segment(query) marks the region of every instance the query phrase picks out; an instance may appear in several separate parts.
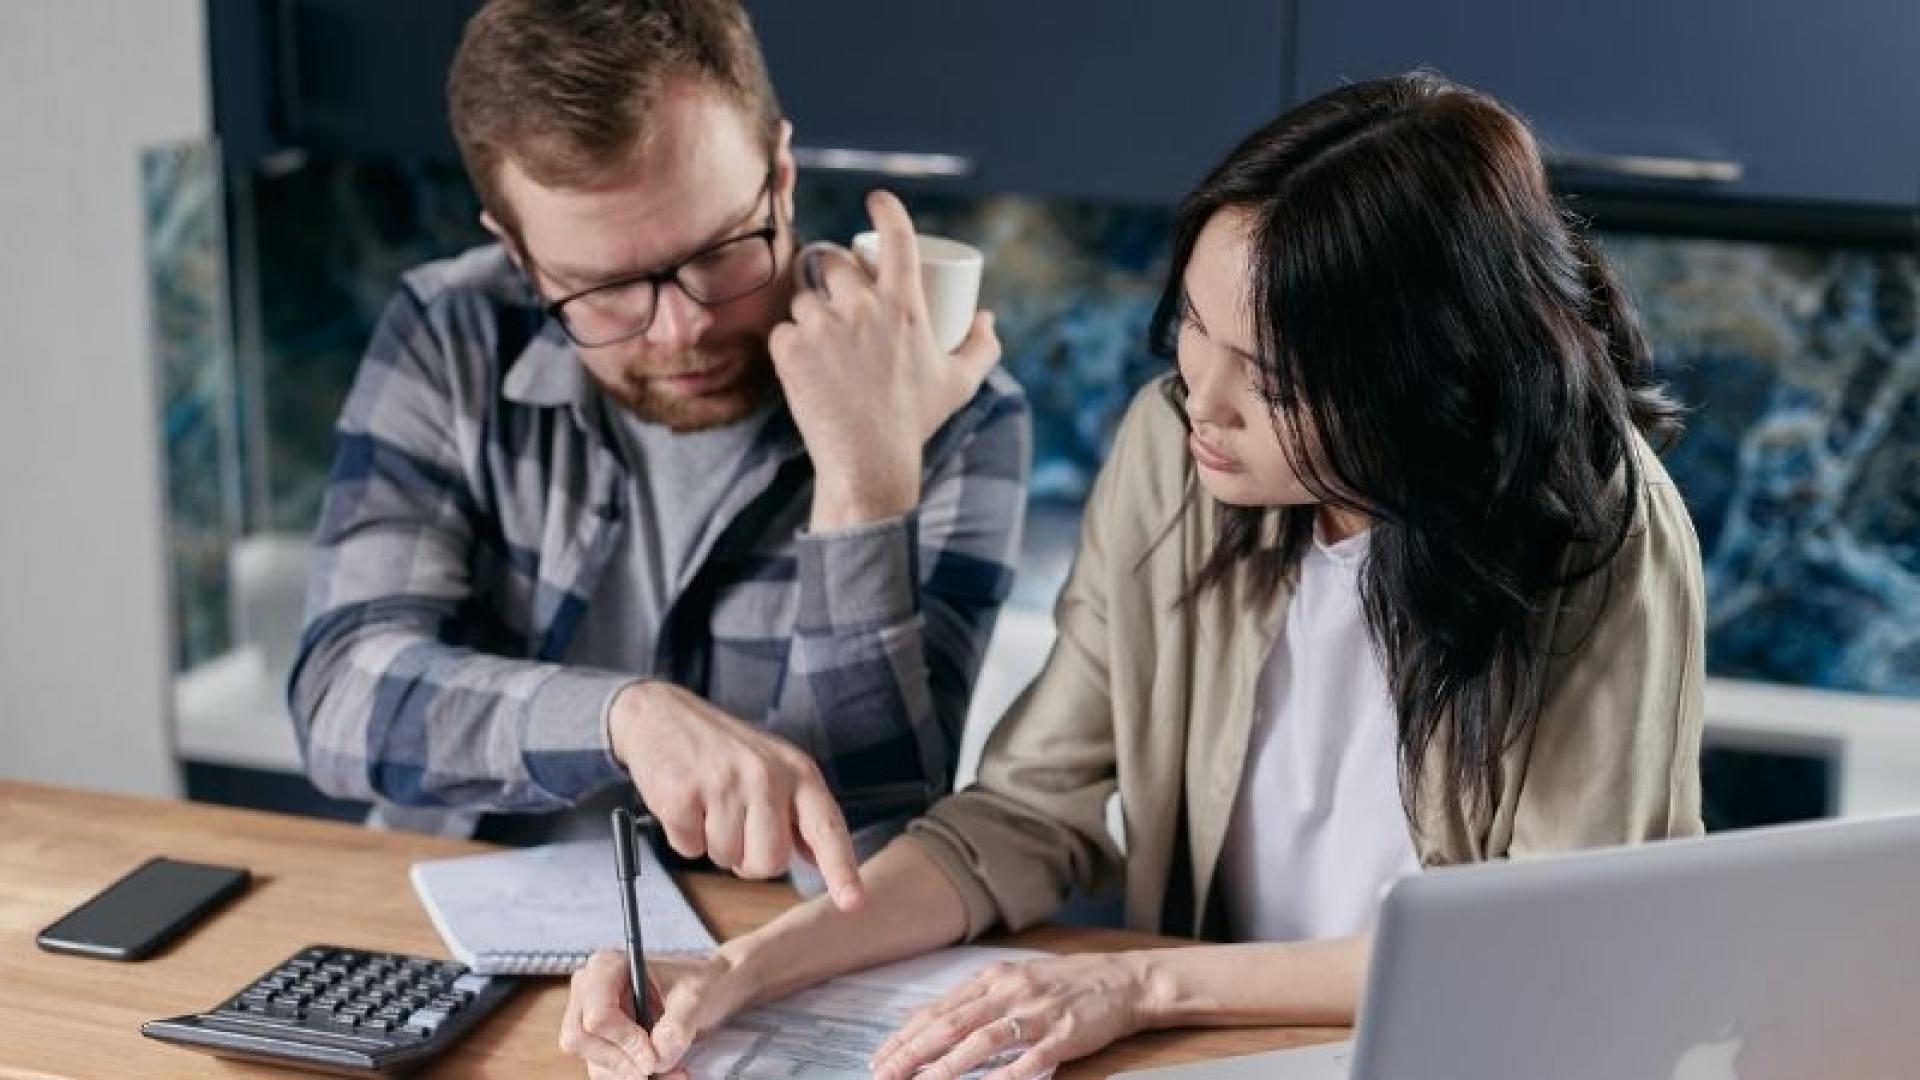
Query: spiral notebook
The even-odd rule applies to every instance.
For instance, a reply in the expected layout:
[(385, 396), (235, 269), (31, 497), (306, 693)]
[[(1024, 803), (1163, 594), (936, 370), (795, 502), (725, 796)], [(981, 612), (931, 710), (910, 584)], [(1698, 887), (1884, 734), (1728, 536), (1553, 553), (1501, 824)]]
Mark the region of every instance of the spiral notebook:
[[(425, 861), (413, 864), (409, 876), (432, 922), (456, 959), (480, 974), (567, 974), (582, 966), (595, 950), (623, 948), (622, 916), (611, 841), (552, 844), (506, 852)], [(640, 907), (645, 949), (650, 955), (710, 953), (717, 943), (650, 848), (638, 845), (639, 872), (635, 888)]]

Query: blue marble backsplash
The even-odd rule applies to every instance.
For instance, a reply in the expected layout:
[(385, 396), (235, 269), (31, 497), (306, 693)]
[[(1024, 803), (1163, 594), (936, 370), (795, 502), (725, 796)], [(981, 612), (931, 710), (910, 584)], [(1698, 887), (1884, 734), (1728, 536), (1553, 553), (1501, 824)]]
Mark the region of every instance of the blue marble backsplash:
[[(1845, 250), (1607, 234), (1601, 239), (1637, 299), (1664, 372), (1692, 413), (1688, 434), (1666, 457), (1694, 515), (1708, 567), (1710, 672), (1777, 683), (1920, 696), (1920, 352), (1915, 330), (1920, 259)], [(1145, 348), (1147, 324), (1166, 268), (1169, 210), (1082, 203), (917, 194), (909, 200), (920, 228), (978, 244), (989, 256), (982, 303), (995, 309), (1009, 367), (1034, 402), (1036, 447), (1031, 535), (1015, 603), (1045, 605), (1062, 579), (1077, 527), (1078, 509), (1132, 389), (1165, 369)], [(261, 343), (239, 366), (261, 379), (267, 437), (243, 457), (268, 505), (248, 507), (250, 522), (300, 532), (312, 527), (330, 458), (330, 429), (372, 324), (405, 267), (484, 241), (466, 182), (455, 169), (316, 160), (288, 173), (251, 179), (258, 264), (241, 270), (258, 289)], [(189, 506), (228, 483), (181, 432), (225, 422), (168, 379), (170, 490)], [(843, 241), (866, 226), (858, 188), (804, 180), (796, 216), (804, 236)], [(190, 564), (175, 550), (184, 621), (211, 628), (223, 621), (187, 610), (226, 603), (204, 560)], [(229, 646), (216, 632), (183, 635), (180, 662), (188, 665)]]
[(211, 145), (196, 143), (154, 148), (142, 155), (143, 210), (146, 227), (153, 359), (163, 413), (161, 427), (167, 508), (166, 536), (176, 663), (182, 666), (225, 650), (232, 635), (226, 555), (239, 530), (239, 432), (226, 289), (226, 262), (219, 155)]
[(1661, 366), (1679, 398), (1693, 409), (1687, 435), (1666, 457), (1696, 523), (1706, 567), (1709, 600), (1708, 667), (1716, 675), (1920, 697), (1920, 341), (1915, 340), (1920, 261), (1912, 256), (1612, 236), (1605, 246), (1639, 302)]

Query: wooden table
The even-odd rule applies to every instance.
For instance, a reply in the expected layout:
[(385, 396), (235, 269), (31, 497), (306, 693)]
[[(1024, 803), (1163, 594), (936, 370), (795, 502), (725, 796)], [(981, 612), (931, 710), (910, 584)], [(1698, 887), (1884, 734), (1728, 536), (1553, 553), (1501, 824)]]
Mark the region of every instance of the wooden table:
[[(407, 868), (414, 860), (488, 850), (487, 845), (394, 833), (286, 816), (188, 803), (140, 800), (0, 781), (0, 1077), (44, 1078), (258, 1076), (298, 1075), (160, 1044), (138, 1034), (143, 1020), (209, 1008), (246, 981), (310, 942), (448, 956), (407, 882)], [(245, 895), (153, 960), (129, 964), (45, 953), (33, 941), (38, 930), (152, 854), (250, 867), (255, 882)], [(564, 980), (551, 979), (520, 993), (464, 1041), (431, 1075), (516, 1078), (584, 1075), (578, 1064), (558, 1051), (556, 1037), (566, 993)], [(1103, 1076), (1115, 1070), (1322, 1041), (1346, 1035), (1341, 1030), (1252, 1028), (1227, 1031), (1165, 1031), (1136, 1037), (1060, 1071), (1063, 1078)], [(696, 909), (722, 940), (758, 926), (796, 901), (790, 888), (697, 873), (680, 879)], [(1051, 926), (997, 939), (1001, 943), (1063, 952), (1115, 950), (1157, 943), (1157, 939), (1122, 932)]]

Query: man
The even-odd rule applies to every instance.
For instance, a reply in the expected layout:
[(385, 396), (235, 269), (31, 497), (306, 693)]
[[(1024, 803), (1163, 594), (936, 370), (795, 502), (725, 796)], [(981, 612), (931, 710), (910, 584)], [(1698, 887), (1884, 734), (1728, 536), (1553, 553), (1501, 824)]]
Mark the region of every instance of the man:
[(838, 903), (858, 902), (857, 856), (834, 794), (905, 780), (950, 787), (964, 710), (1017, 550), (1030, 443), (1025, 401), (1004, 371), (988, 315), (950, 357), (933, 346), (919, 289), (910, 220), (890, 194), (868, 200), (884, 245), (877, 278), (847, 258), (826, 261), (822, 292), (795, 292), (791, 141), (745, 15), (733, 0), (492, 0), (469, 23), (448, 81), (453, 130), (497, 243), (411, 272), (377, 328), (338, 427), (339, 450), (317, 535), (309, 614), (288, 693), (309, 774), (329, 794), (378, 800), (381, 820), (445, 831), (471, 827), (480, 812), (595, 811), (636, 789), (677, 851), (758, 878), (786, 872), (791, 854), (811, 855)]

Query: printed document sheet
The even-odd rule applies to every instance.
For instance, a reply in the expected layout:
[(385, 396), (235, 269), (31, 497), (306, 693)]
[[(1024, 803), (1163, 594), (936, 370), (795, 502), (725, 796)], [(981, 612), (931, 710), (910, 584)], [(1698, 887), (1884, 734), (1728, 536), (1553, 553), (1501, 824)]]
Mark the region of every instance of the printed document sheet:
[[(837, 1080), (869, 1077), (868, 1058), (914, 1009), (932, 1001), (994, 962), (1046, 956), (1035, 951), (974, 946), (954, 948), (844, 976), (738, 1016), (727, 1026), (702, 1038), (686, 1061), (693, 1080)], [(1025, 1046), (1005, 1052), (970, 1077), (1011, 1061)]]

